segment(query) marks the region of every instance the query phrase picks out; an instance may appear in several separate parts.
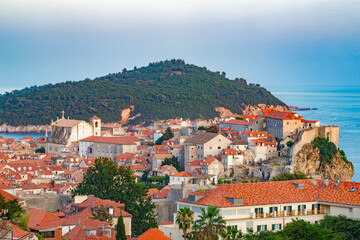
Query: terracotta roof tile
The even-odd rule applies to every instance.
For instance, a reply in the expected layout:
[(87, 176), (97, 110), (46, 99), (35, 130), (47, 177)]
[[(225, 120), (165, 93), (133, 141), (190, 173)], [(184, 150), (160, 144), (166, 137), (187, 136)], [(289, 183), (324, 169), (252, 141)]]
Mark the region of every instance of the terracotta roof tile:
[(151, 228), (144, 233), (138, 237), (138, 240), (171, 240), (171, 238), (167, 237), (163, 232), (158, 229), (154, 228)]

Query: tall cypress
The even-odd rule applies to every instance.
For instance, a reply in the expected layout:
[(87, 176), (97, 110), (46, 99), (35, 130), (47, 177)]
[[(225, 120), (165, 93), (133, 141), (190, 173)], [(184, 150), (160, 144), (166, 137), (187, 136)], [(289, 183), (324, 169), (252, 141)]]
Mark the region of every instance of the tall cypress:
[(125, 228), (125, 225), (124, 224), (122, 215), (121, 214), (118, 218), (118, 222), (116, 226), (116, 240), (127, 240)]

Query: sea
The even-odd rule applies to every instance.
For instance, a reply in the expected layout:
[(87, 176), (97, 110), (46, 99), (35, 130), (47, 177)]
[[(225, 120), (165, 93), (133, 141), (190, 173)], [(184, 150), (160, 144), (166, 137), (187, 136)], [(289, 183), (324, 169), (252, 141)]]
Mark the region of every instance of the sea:
[(345, 151), (347, 159), (353, 163), (355, 173), (352, 180), (360, 183), (360, 98), (360, 86), (340, 86), (332, 87), (328, 87), (292, 89), (273, 90), (271, 93), (288, 105), (292, 105), (301, 108), (317, 108), (317, 110), (297, 111), (298, 114), (308, 120), (319, 120), (321, 125), (332, 125), (339, 126), (339, 148)]
[[(355, 172), (353, 177), (353, 181), (360, 182), (360, 98), (360, 86), (323, 86), (318, 88), (312, 87), (308, 87), (288, 89), (276, 89), (272, 90), (272, 95), (273, 94), (288, 105), (292, 105), (302, 108), (317, 108), (317, 110), (299, 111), (297, 112), (306, 119), (311, 120), (319, 120), (321, 125), (332, 125), (339, 126), (339, 148), (345, 151), (347, 158), (353, 163)], [(0, 136), (7, 138), (13, 138), (18, 139), (25, 136), (32, 136), (35, 138), (44, 137), (46, 134), (24, 133), (0, 133)]]

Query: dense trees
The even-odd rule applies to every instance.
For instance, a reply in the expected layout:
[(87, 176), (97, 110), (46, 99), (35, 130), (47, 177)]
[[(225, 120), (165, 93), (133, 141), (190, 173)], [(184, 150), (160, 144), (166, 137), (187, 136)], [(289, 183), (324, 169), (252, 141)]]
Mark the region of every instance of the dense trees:
[(152, 63), (148, 66), (112, 74), (92, 80), (88, 79), (81, 81), (69, 81), (61, 83), (29, 87), (22, 90), (17, 90), (0, 96), (0, 122), (6, 122), (11, 125), (48, 124), (59, 115), (63, 109), (70, 118), (87, 120), (95, 114), (100, 117), (104, 122), (117, 121), (121, 120), (121, 110), (127, 108), (131, 105), (135, 106), (133, 114), (141, 113), (140, 117), (133, 119), (132, 123), (150, 122), (156, 118), (165, 119), (179, 117), (195, 119), (200, 117), (209, 118), (219, 116), (214, 107), (224, 107), (234, 112), (241, 113), (242, 103), (255, 105), (262, 103), (276, 105), (285, 105), (265, 89), (255, 85), (247, 85), (245, 79), (239, 79), (235, 81), (231, 81), (219, 73), (212, 72), (207, 69), (188, 64), (181, 60), (171, 60)]
[(149, 196), (147, 198), (147, 192), (148, 188), (144, 185), (136, 183), (130, 167), (118, 167), (111, 159), (103, 158), (99, 158), (95, 160), (95, 164), (89, 168), (84, 176), (83, 182), (81, 182), (73, 193), (75, 195), (87, 195), (91, 194), (102, 199), (108, 199), (125, 204), (125, 210), (133, 215), (132, 222), (132, 232), (134, 236), (138, 236), (150, 228), (157, 226), (156, 216), (154, 212), (155, 205)]

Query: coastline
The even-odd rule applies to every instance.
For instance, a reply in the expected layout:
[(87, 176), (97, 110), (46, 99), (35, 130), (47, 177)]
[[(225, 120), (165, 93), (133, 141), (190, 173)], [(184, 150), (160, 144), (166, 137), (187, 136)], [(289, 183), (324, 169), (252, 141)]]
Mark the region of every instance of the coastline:
[(50, 132), (51, 128), (50, 125), (36, 125), (18, 126), (12, 126), (5, 123), (1, 125), (0, 126), (0, 133), (35, 133), (42, 134), (46, 133), (46, 131)]

